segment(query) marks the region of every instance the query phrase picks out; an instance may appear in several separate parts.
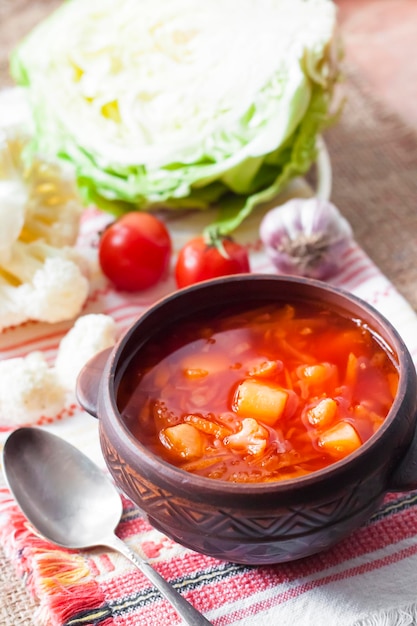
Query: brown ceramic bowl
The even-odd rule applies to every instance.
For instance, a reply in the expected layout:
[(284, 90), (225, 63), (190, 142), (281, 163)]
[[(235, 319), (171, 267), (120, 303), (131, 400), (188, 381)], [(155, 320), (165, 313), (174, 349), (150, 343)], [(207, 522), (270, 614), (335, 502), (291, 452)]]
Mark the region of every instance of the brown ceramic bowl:
[[(88, 412), (99, 418), (101, 447), (108, 467), (116, 483), (140, 508), (153, 526), (184, 546), (220, 559), (247, 564), (270, 564), (298, 559), (330, 547), (365, 522), (375, 510), (387, 492), (417, 488), (417, 438), (414, 433), (417, 413), (417, 386), (415, 369), (409, 353), (397, 332), (376, 310), (353, 296), (316, 281), (264, 275), (241, 275), (201, 283), (174, 293), (156, 304), (141, 316), (113, 349), (102, 353), (88, 364), (78, 379), (78, 399)], [(397, 357), (400, 385), (391, 409), (380, 429), (355, 452), (327, 468), (293, 480), (254, 484), (233, 483), (196, 476), (167, 463), (150, 452), (131, 434), (120, 415), (116, 400), (119, 384), (133, 356), (152, 338), (156, 338), (166, 325), (188, 317), (196, 318), (213, 306), (218, 308), (242, 303), (246, 306), (266, 301), (279, 302), (294, 298), (319, 300), (333, 307), (342, 308), (352, 317), (361, 319), (388, 345)]]

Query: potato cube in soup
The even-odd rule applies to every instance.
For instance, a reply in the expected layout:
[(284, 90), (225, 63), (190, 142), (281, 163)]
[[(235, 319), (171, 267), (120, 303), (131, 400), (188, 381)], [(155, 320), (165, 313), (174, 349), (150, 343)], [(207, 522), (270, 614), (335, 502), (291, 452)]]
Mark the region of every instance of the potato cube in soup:
[(337, 412), (337, 405), (336, 401), (332, 398), (327, 397), (318, 401), (314, 406), (310, 407), (307, 412), (307, 416), (308, 422), (312, 425), (316, 427), (322, 427), (329, 426), (335, 417)]
[(160, 433), (159, 437), (161, 442), (167, 450), (179, 460), (192, 460), (200, 457), (204, 454), (206, 440), (204, 435), (197, 429), (192, 424), (182, 423), (163, 429)]
[(341, 421), (321, 434), (318, 440), (318, 444), (321, 449), (336, 457), (343, 458), (360, 447), (362, 443), (360, 438), (354, 427), (348, 422)]
[(264, 383), (256, 380), (247, 379), (238, 385), (233, 401), (233, 410), (241, 418), (251, 417), (272, 426), (283, 415), (289, 393), (280, 387)]

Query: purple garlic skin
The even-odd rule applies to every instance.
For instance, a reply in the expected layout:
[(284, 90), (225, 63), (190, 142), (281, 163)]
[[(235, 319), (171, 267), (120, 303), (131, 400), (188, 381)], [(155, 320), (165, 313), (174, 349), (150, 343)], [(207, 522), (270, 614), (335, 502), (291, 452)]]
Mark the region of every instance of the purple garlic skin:
[(341, 268), (343, 261), (343, 254), (350, 245), (353, 239), (352, 229), (347, 221), (341, 214), (335, 205), (330, 202), (316, 198), (307, 199), (293, 199), (269, 211), (264, 217), (260, 225), (260, 237), (268, 255), (279, 272), (283, 274), (308, 277), (320, 280), (325, 280), (336, 274)]

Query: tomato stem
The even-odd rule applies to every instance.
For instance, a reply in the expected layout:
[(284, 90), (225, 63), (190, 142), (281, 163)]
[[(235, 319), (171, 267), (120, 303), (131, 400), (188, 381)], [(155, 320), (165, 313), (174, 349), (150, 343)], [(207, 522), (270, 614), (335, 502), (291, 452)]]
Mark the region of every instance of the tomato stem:
[(225, 236), (221, 235), (220, 231), (217, 227), (216, 229), (208, 229), (204, 232), (203, 237), (206, 244), (208, 246), (216, 248), (221, 256), (226, 259), (231, 259), (224, 246), (224, 240), (232, 241), (232, 238), (229, 236)]

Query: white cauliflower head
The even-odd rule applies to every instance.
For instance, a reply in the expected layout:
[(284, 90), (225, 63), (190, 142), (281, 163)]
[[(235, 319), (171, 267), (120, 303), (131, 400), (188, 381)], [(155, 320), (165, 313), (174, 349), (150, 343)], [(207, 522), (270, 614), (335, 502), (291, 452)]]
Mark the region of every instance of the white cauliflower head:
[(82, 212), (82, 206), (76, 192), (74, 180), (65, 174), (62, 168), (56, 164), (48, 163), (36, 157), (31, 163), (27, 187), (27, 195), (25, 209), (25, 220), (20, 237), (22, 241), (30, 242), (41, 238), (48, 244), (59, 247), (75, 244), (79, 230), (79, 225)]
[(30, 160), (24, 157), (29, 138), (21, 131), (0, 129), (0, 332), (5, 328), (18, 325), (28, 320), (55, 322), (70, 319), (78, 315), (88, 293), (88, 283), (85, 268), (86, 261), (76, 257), (73, 246), (78, 236), (82, 207), (77, 194), (73, 173), (64, 172), (64, 167), (56, 162), (49, 162), (34, 154)]
[(1, 226), (0, 233), (0, 262), (6, 262), (10, 256), (11, 248), (12, 244), (17, 240), (22, 230), (25, 218), (25, 206), (26, 196), (24, 186), (22, 182), (18, 177), (12, 157), (8, 148), (8, 141), (7, 136), (0, 128), (0, 222)]
[(35, 273), (31, 284), (22, 286), (22, 298), (29, 319), (53, 323), (75, 317), (80, 311), (88, 294), (89, 286), (87, 279), (82, 274), (78, 266), (70, 258), (60, 257), (47, 258), (42, 268)]
[(62, 385), (66, 386), (70, 391), (75, 392), (76, 381), (79, 373), (88, 360), (103, 350), (114, 345), (116, 338), (116, 324), (111, 316), (103, 314), (90, 314), (78, 318), (74, 325), (61, 341), (59, 347), (55, 363), (56, 374)]
[(0, 179), (0, 222), (1, 226), (0, 233), (0, 263), (6, 263), (10, 257), (13, 243), (18, 239), (24, 223), (24, 210), (23, 210), (20, 196), (21, 188), (20, 184), (13, 181), (5, 181)]
[(16, 288), (12, 287), (7, 284), (3, 283), (0, 270), (0, 334), (3, 329), (19, 325), (23, 323), (28, 319), (21, 302), (16, 296)]
[(79, 314), (89, 292), (89, 281), (83, 273), (85, 263), (71, 247), (55, 248), (40, 241), (24, 244), (18, 241), (13, 245), (11, 257), (6, 265), (0, 265), (0, 330), (11, 325), (16, 325), (28, 320), (32, 320), (53, 323), (74, 318)]
[(32, 352), (26, 357), (12, 358), (0, 362), (0, 423), (8, 426), (35, 423), (42, 417), (53, 417), (62, 411), (65, 406), (67, 398), (67, 390), (60, 383), (53, 369), (49, 367), (42, 352)]
[[(30, 161), (24, 158), (24, 154), (29, 138), (21, 132), (7, 132), (0, 129), (0, 197), (3, 206), (2, 215), (2, 224), (6, 211), (8, 220), (12, 219), (17, 233), (13, 232), (14, 239), (7, 240), (11, 244), (18, 236), (21, 242), (27, 243), (40, 239), (51, 245), (59, 247), (75, 244), (78, 235), (80, 220), (83, 208), (76, 187), (73, 174), (65, 172), (63, 164), (46, 160), (34, 154)], [(7, 234), (2, 232), (0, 242)]]

